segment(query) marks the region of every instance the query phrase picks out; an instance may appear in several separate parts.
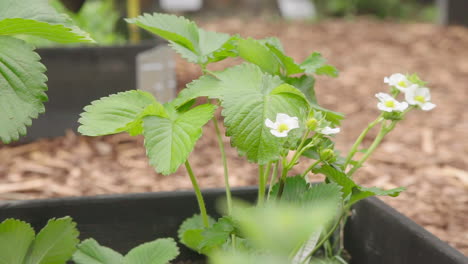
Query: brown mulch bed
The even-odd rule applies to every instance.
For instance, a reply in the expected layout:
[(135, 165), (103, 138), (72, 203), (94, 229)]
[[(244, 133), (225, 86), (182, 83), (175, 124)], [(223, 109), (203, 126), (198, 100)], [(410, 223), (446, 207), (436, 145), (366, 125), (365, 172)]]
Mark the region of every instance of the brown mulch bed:
[[(325, 107), (345, 113), (347, 117), (342, 126), (342, 131), (336, 139), (338, 148), (344, 151), (348, 150), (364, 126), (378, 115), (374, 93), (388, 90), (383, 83), (383, 77), (395, 72), (416, 72), (432, 86), (433, 102), (439, 106), (431, 112), (413, 111), (384, 141), (375, 154), (359, 172), (356, 177), (363, 185), (390, 188), (404, 186), (409, 189), (397, 198), (382, 198), (388, 203), (464, 253), (468, 254), (468, 142), (466, 135), (468, 130), (468, 113), (465, 109), (468, 101), (468, 29), (459, 27), (442, 27), (425, 24), (400, 24), (363, 19), (354, 21), (327, 21), (317, 24), (258, 20), (245, 22), (238, 19), (200, 21), (205, 28), (259, 38), (274, 35), (281, 39), (288, 53), (297, 60), (302, 60), (313, 51), (320, 51), (331, 63), (339, 68), (341, 73), (339, 79), (319, 78), (316, 88), (320, 103)], [(183, 169), (170, 176), (158, 175), (148, 166), (142, 138), (119, 135), (96, 138), (80, 137), (70, 132), (65, 137), (40, 140), (32, 143), (16, 146), (0, 146), (0, 199), (25, 199), (117, 193), (191, 189), (191, 184)], [(223, 182), (221, 160), (210, 123), (190, 159), (202, 187), (206, 188), (222, 186)], [(228, 148), (231, 182), (233, 186), (255, 185), (256, 168), (238, 156), (234, 149)], [(200, 75), (197, 68), (179, 60), (177, 73), (181, 86)], [(376, 134), (372, 132), (365, 142), (369, 143)], [(222, 63), (211, 68), (218, 69), (226, 64)]]

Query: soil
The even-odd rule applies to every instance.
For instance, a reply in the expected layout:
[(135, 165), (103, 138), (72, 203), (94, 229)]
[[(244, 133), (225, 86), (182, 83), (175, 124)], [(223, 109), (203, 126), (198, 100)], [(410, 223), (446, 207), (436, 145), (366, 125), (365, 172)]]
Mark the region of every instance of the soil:
[[(320, 51), (330, 63), (340, 69), (340, 78), (319, 77), (316, 86), (319, 101), (323, 106), (346, 114), (341, 133), (336, 137), (337, 147), (344, 152), (349, 149), (361, 130), (379, 114), (374, 93), (388, 91), (383, 82), (384, 77), (396, 72), (411, 73), (415, 72), (428, 82), (437, 108), (430, 112), (414, 111), (385, 139), (375, 154), (356, 175), (357, 181), (366, 186), (375, 186), (386, 188), (405, 186), (408, 190), (396, 198), (381, 198), (386, 202), (468, 256), (468, 132), (468, 114), (466, 110), (468, 99), (468, 29), (460, 27), (443, 27), (427, 24), (402, 24), (361, 19), (351, 21), (341, 20), (331, 20), (315, 24), (303, 22), (290, 22), (267, 20), (244, 21), (233, 19), (199, 21), (201, 26), (207, 29), (261, 38), (273, 35), (281, 39), (287, 52), (298, 61), (303, 59), (313, 51)], [(190, 189), (192, 185), (183, 168), (171, 176), (158, 175), (148, 164), (141, 137), (131, 137), (123, 134), (94, 138), (78, 136), (71, 131), (64, 137), (40, 140), (28, 144), (0, 146), (0, 200), (41, 198), (135, 192), (164, 191)], [(203, 189), (223, 186), (223, 169), (211, 122), (205, 127), (203, 136), (190, 157), (190, 161)], [(252, 185), (256, 183), (256, 168), (237, 155), (236, 149), (227, 148), (231, 186)], [(198, 68), (178, 59), (177, 73), (180, 88), (200, 75)], [(211, 66), (212, 70), (220, 69), (228, 64), (239, 63), (234, 60)], [(368, 145), (377, 134), (374, 130), (364, 141)], [(229, 140), (225, 137), (225, 144), (229, 147)], [(304, 168), (308, 164), (302, 164), (297, 169)], [(318, 175), (310, 180), (320, 179)]]

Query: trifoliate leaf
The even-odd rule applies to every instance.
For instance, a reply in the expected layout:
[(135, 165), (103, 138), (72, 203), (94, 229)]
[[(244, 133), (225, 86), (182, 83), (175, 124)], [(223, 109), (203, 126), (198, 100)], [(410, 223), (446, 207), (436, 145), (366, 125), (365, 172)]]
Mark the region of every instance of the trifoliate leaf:
[(230, 236), (235, 230), (234, 221), (229, 217), (222, 217), (215, 223), (210, 227), (205, 229), (202, 233), (203, 239), (199, 245), (203, 252), (208, 252), (217, 247), (221, 246), (229, 240)]
[(372, 187), (368, 188), (360, 186), (358, 186), (353, 189), (352, 195), (350, 199), (349, 204), (353, 204), (359, 201), (368, 197), (375, 196), (388, 196), (395, 197), (397, 196), (407, 188), (401, 187), (388, 190), (384, 190), (376, 187)]
[(145, 145), (150, 162), (150, 164), (156, 168), (156, 171), (165, 175), (175, 172), (181, 164), (186, 161), (196, 142), (200, 137), (202, 133), (202, 126), (206, 124), (213, 116), (216, 106), (209, 104), (205, 104), (196, 107), (186, 112), (178, 114), (169, 114), (169, 117), (149, 116), (143, 118), (143, 134), (145, 138)]
[(96, 241), (93, 239), (86, 239), (79, 244), (76, 251), (73, 256), (73, 261), (77, 264), (121, 264), (123, 261), (123, 256), (119, 253), (109, 248), (102, 246)]
[(19, 220), (13, 219), (8, 219), (0, 223), (0, 263), (5, 264), (23, 264), (27, 253), (30, 246), (35, 236), (35, 232), (29, 224)]
[[(182, 237), (185, 232), (189, 230), (198, 229), (204, 229), (205, 227), (203, 221), (203, 219), (200, 214), (195, 214), (195, 215), (191, 217), (186, 219), (180, 226), (178, 230), (178, 234), (179, 240), (182, 240)], [(209, 220), (209, 224), (210, 226), (216, 222), (211, 216), (207, 219)]]
[(245, 60), (259, 66), (262, 70), (266, 72), (274, 75), (279, 74), (281, 65), (276, 57), (265, 45), (258, 41), (249, 37), (248, 39), (240, 39), (238, 42), (238, 46), (239, 56)]
[(125, 131), (129, 132), (134, 135), (142, 132), (141, 126), (142, 118), (149, 115), (167, 116), (162, 105), (156, 101), (151, 94), (143, 91), (131, 90), (104, 97), (98, 100), (91, 102), (91, 104), (85, 107), (80, 119), (78, 120), (81, 125), (78, 130), (81, 134), (89, 136), (98, 136), (119, 133)]
[(279, 78), (263, 73), (260, 68), (252, 64), (244, 64), (229, 69), (217, 75), (221, 82), (221, 87), (223, 90), (223, 96), (222, 105), (224, 109), (221, 114), (225, 117), (225, 124), (227, 128), (227, 135), (231, 137), (231, 144), (238, 148), (240, 154), (247, 156), (248, 160), (261, 164), (265, 164), (270, 161), (276, 160), (279, 156), (284, 138), (277, 138), (271, 133), (269, 128), (265, 126), (265, 120), (268, 118), (272, 120), (276, 118), (277, 113), (284, 113), (292, 117), (298, 117), (300, 121), (307, 111), (308, 105), (300, 91), (283, 83)]
[(43, 103), (48, 100), (45, 92), (47, 88), (46, 84), (47, 78), (44, 74), (46, 68), (39, 62), (40, 56), (33, 51), (33, 47), (20, 40), (7, 36), (0, 36), (0, 117), (0, 141), (7, 143), (18, 138), (26, 133), (26, 126), (30, 126), (33, 118), (37, 118), (39, 114), (45, 111)]
[(145, 243), (131, 250), (124, 258), (123, 264), (166, 264), (170, 261), (176, 258), (179, 254), (179, 250), (175, 241), (171, 238), (167, 238), (163, 239), (158, 239), (152, 242)]
[(209, 75), (204, 75), (198, 79), (193, 81), (187, 85), (187, 87), (180, 92), (177, 97), (172, 103), (174, 106), (178, 107), (193, 99), (200, 97), (216, 98), (221, 99), (223, 90), (221, 89), (219, 80)]
[[(283, 191), (281, 197), (281, 201), (284, 201), (300, 203), (304, 195), (310, 186), (302, 176), (298, 175), (293, 177), (287, 177), (285, 183)], [(273, 186), (271, 190), (270, 197), (274, 198), (277, 197), (280, 185), (280, 183), (278, 183)]]
[(46, 22), (38, 21), (30, 19), (18, 18), (8, 18), (6, 19), (0, 20), (0, 35), (16, 35), (20, 34), (27, 35), (31, 35), (43, 38), (60, 43), (77, 43), (81, 42), (86, 43), (90, 43), (94, 42), (89, 35), (89, 34), (81, 30), (77, 27), (67, 26), (60, 24), (50, 24)]
[(24, 264), (62, 264), (69, 260), (75, 251), (77, 243), (79, 242), (78, 237), (79, 232), (76, 228), (76, 223), (74, 223), (70, 217), (66, 217), (58, 219), (50, 219), (47, 224), (38, 234), (32, 245), (30, 252)]
[(301, 63), (300, 66), (305, 72), (309, 74), (328, 75), (332, 77), (337, 77), (338, 75), (338, 70), (334, 67), (330, 65), (324, 64), (327, 62), (326, 61), (319, 52), (314, 52)]
[(280, 50), (273, 45), (267, 43), (266, 46), (276, 57), (277, 59), (280, 63), (284, 73), (287, 76), (300, 73), (303, 73), (304, 71), (299, 65), (294, 62), (293, 58), (290, 57), (286, 55)]
[(195, 23), (183, 17), (178, 17), (173, 15), (154, 13), (153, 15), (145, 14), (136, 18), (126, 19), (127, 22), (135, 24), (165, 39), (178, 44), (188, 49), (193, 52), (200, 52), (196, 44), (199, 40), (198, 31), (197, 27)]
[[(317, 184), (312, 184), (310, 188), (304, 194), (301, 202), (312, 208), (317, 207), (325, 206), (333, 208), (341, 208), (343, 202), (341, 190), (341, 186), (335, 183), (321, 183)], [(337, 209), (336, 213), (339, 211)]]
[(224, 48), (224, 46), (231, 38), (228, 34), (206, 31), (197, 27), (195, 23), (183, 17), (179, 17), (171, 15), (155, 13), (151, 15), (147, 14), (131, 19), (126, 19), (127, 22), (136, 24), (141, 27), (167, 40), (171, 43), (170, 46), (184, 58), (193, 63), (204, 64), (218, 60), (214, 54)]

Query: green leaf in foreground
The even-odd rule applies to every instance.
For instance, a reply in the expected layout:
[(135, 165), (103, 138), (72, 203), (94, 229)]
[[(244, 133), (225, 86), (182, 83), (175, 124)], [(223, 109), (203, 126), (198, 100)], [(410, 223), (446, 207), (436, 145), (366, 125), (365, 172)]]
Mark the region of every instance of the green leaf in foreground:
[(308, 106), (303, 94), (297, 89), (287, 84), (284, 84), (279, 78), (263, 73), (260, 68), (252, 64), (242, 64), (222, 72), (216, 75), (221, 81), (220, 85), (223, 92), (222, 106), (224, 107), (222, 114), (225, 118), (225, 124), (227, 128), (226, 134), (231, 137), (231, 142), (233, 146), (237, 147), (241, 155), (246, 155), (249, 161), (264, 164), (278, 158), (282, 147), (283, 140), (272, 135), (269, 128), (265, 126), (265, 120), (268, 118), (275, 121), (277, 113), (285, 113), (290, 116), (294, 116), (302, 120)]
[(250, 38), (246, 39), (239, 39), (238, 44), (239, 56), (243, 58), (243, 59), (256, 65), (266, 72), (272, 74), (279, 74), (280, 68), (280, 64), (278, 60), (274, 54), (263, 44), (260, 41)]
[(4, 0), (0, 1), (0, 20), (11, 18), (18, 18), (31, 19), (44, 22), (58, 24), (56, 23), (65, 24), (69, 24), (71, 21), (69, 17), (63, 14), (59, 14), (49, 3), (49, 0)]
[(64, 263), (71, 258), (76, 249), (76, 245), (79, 243), (78, 236), (79, 232), (76, 228), (76, 223), (74, 223), (70, 217), (66, 217), (58, 219), (50, 219), (47, 224), (38, 234), (32, 245), (31, 249), (25, 264), (60, 264)]
[(46, 84), (47, 78), (44, 74), (46, 68), (39, 62), (40, 56), (34, 52), (34, 48), (23, 41), (7, 36), (0, 36), (0, 118), (0, 141), (7, 143), (18, 139), (20, 135), (26, 135), (26, 126), (31, 126), (33, 118), (37, 118), (39, 114), (45, 112), (44, 103), (47, 99), (45, 92), (47, 88)]
[(181, 164), (187, 160), (188, 156), (193, 149), (196, 142), (200, 137), (202, 133), (202, 128), (213, 116), (216, 106), (209, 104), (204, 104), (196, 107), (184, 113), (176, 113), (170, 117), (148, 116), (143, 118), (143, 134), (145, 137), (145, 145), (151, 165), (155, 167), (158, 172), (166, 175), (175, 172)]
[(123, 261), (123, 256), (119, 253), (109, 248), (102, 246), (96, 241), (93, 239), (86, 239), (79, 244), (76, 251), (73, 256), (73, 261), (77, 264), (121, 264)]
[(92, 102), (91, 104), (85, 107), (80, 119), (78, 120), (81, 125), (78, 130), (81, 134), (89, 136), (98, 136), (119, 133), (125, 131), (131, 132), (132, 135), (138, 134), (142, 132), (142, 118), (149, 115), (167, 116), (162, 105), (156, 101), (151, 94), (143, 91), (131, 90), (132, 91), (123, 92), (108, 96)]
[(338, 75), (338, 71), (335, 67), (326, 64), (326, 61), (319, 52), (315, 52), (312, 54), (303, 61), (300, 65), (301, 68), (305, 70), (305, 72), (309, 74), (326, 75), (333, 77), (337, 77)]
[(124, 258), (123, 264), (166, 264), (170, 261), (176, 258), (179, 253), (179, 250), (175, 241), (171, 238), (164, 239), (158, 239), (152, 242), (145, 243), (131, 250)]
[(13, 219), (8, 219), (0, 223), (0, 264), (23, 264), (25, 258), (29, 248), (31, 244), (35, 237), (35, 232), (29, 224), (19, 220)]
[(220, 86), (220, 82), (216, 78), (209, 75), (205, 75), (194, 81), (186, 85), (188, 86), (180, 92), (177, 97), (172, 103), (174, 106), (178, 107), (183, 105), (191, 100), (199, 97), (218, 98), (218, 99), (222, 97), (222, 90)]
[(50, 24), (46, 22), (38, 21), (30, 19), (18, 18), (7, 18), (9, 19), (0, 20), (0, 35), (16, 35), (20, 34), (27, 35), (31, 35), (47, 39), (53, 41), (61, 43), (90, 43), (94, 42), (89, 35), (89, 34), (81, 30), (77, 27), (71, 26), (66, 26), (59, 24)]

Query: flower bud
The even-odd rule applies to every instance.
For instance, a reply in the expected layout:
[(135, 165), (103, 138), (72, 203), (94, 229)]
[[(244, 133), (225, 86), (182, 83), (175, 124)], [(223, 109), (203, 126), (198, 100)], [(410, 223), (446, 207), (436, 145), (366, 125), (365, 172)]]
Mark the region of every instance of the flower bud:
[(331, 149), (324, 149), (320, 151), (320, 159), (324, 162), (331, 163), (335, 161), (336, 161), (336, 159), (334, 151)]
[(312, 131), (316, 129), (318, 125), (318, 121), (314, 118), (311, 118), (306, 121), (307, 130), (308, 129)]

